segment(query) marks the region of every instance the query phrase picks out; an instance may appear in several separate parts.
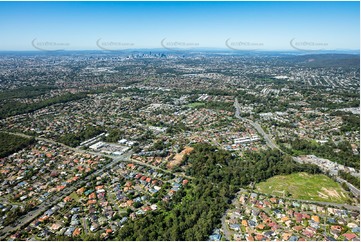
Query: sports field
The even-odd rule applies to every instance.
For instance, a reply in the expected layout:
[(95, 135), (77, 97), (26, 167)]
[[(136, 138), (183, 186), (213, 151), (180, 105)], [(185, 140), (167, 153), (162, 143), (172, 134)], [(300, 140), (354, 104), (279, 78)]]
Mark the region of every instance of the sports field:
[(346, 191), (343, 190), (339, 183), (336, 182), (324, 175), (311, 175), (307, 173), (296, 173), (289, 175), (281, 175), (273, 177), (264, 182), (256, 184), (256, 191), (267, 194), (271, 194), (277, 196), (283, 197), (283, 196), (291, 198), (298, 199), (316, 201), (320, 201), (338, 203), (345, 203), (348, 201), (349, 197)]

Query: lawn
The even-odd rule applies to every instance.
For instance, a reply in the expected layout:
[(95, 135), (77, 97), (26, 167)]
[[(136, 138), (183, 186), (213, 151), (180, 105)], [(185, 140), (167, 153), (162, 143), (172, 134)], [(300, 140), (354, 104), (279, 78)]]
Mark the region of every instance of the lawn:
[(69, 196), (78, 203), (79, 201), (79, 196), (74, 192), (69, 195)]
[(295, 173), (290, 175), (281, 175), (273, 177), (264, 182), (262, 182), (256, 185), (256, 190), (261, 193), (270, 194), (277, 196), (283, 197), (284, 195), (290, 198), (306, 200), (319, 201), (331, 202), (338, 203), (346, 203), (350, 199), (346, 191), (341, 188), (340, 184), (334, 181), (328, 177), (324, 175), (312, 175), (305, 173)]
[(192, 102), (194, 103), (190, 103), (186, 105), (187, 107), (191, 108), (195, 108), (200, 107), (205, 105), (205, 103), (201, 102)]

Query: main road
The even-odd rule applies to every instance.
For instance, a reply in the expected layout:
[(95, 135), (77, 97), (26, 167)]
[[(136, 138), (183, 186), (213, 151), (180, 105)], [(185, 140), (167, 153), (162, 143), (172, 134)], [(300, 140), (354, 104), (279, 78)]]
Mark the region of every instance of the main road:
[[(240, 115), (240, 108), (237, 97), (235, 99), (234, 106), (236, 110), (235, 113), (235, 117), (243, 121), (247, 122), (255, 128), (259, 134), (263, 136), (263, 138), (268, 146), (272, 149), (276, 149), (285, 154), (286, 154), (284, 151), (279, 148), (262, 128), (258, 123), (253, 121), (249, 119), (243, 118)], [(344, 183), (348, 186), (350, 190), (356, 197), (360, 197), (360, 190), (348, 182), (337, 176), (335, 176), (336, 180), (340, 183)], [(297, 157), (291, 156), (293, 160), (299, 163), (303, 163)], [(321, 169), (323, 169), (322, 166)]]
[[(130, 161), (130, 157), (133, 152), (127, 152), (119, 156), (113, 157), (106, 156), (113, 159), (113, 160), (99, 169), (87, 175), (81, 179), (71, 184), (61, 191), (55, 194), (47, 200), (42, 203), (33, 210), (29, 212), (21, 218), (17, 220), (16, 225), (17, 226), (9, 225), (0, 230), (0, 236), (1, 234), (0, 240), (6, 239), (11, 233), (20, 229), (32, 221), (46, 211), (46, 210), (60, 202), (64, 197), (70, 194), (74, 191), (79, 187), (83, 186), (88, 181), (114, 166), (121, 161)], [(103, 155), (93, 152), (89, 152), (82, 150), (76, 149), (47, 139), (41, 138), (37, 138), (35, 139), (44, 141), (58, 144), (65, 146), (70, 149), (78, 152), (85, 153), (89, 153), (99, 155)], [(24, 137), (31, 137), (21, 134), (15, 134), (20, 135)]]
[[(106, 157), (114, 160), (118, 162), (119, 161), (123, 159), (124, 155), (124, 154), (120, 156), (114, 156), (92, 151), (86, 150), (81, 149), (68, 146), (62, 143), (57, 142), (50, 139), (39, 137), (35, 137), (27, 135), (20, 133), (16, 133), (6, 132), (6, 133), (23, 137), (28, 138), (34, 138), (39, 141), (42, 141), (62, 146), (67, 149), (71, 150), (75, 152), (89, 154)], [(170, 173), (170, 171), (168, 170), (163, 169), (159, 167), (154, 166), (134, 159), (131, 159), (130, 157), (125, 160), (122, 161), (126, 161), (149, 167), (150, 168), (157, 170), (159, 170), (166, 173)], [(181, 176), (190, 179), (192, 179), (192, 177), (186, 175), (181, 173), (172, 173), (178, 176)]]
[(237, 97), (235, 99), (234, 105), (236, 109), (235, 116), (235, 117), (243, 121), (245, 121), (247, 122), (255, 128), (260, 135), (262, 135), (263, 138), (268, 146), (272, 149), (277, 149), (283, 153), (284, 153), (273, 141), (258, 123), (253, 121), (249, 119), (243, 118), (240, 115), (240, 108)]
[(350, 183), (343, 179), (337, 176), (336, 175), (336, 180), (340, 183), (345, 183), (353, 194), (357, 197), (360, 197), (360, 190), (354, 186)]
[[(55, 194), (47, 200), (36, 207), (36, 209), (30, 211), (25, 215), (18, 219), (15, 226), (11, 225), (7, 226), (0, 230), (0, 240), (4, 240), (11, 233), (20, 229), (32, 221), (43, 213), (48, 209), (53, 206), (57, 204), (66, 196), (70, 194), (78, 188), (82, 186), (87, 182), (111, 168), (118, 164), (121, 161), (125, 161), (130, 162), (149, 167), (153, 169), (159, 170), (166, 173), (170, 173), (171, 172), (163, 169), (137, 160), (131, 159), (132, 151), (125, 152), (124, 154), (117, 156), (113, 156), (104, 154), (97, 152), (87, 151), (80, 149), (71, 147), (61, 143), (45, 138), (38, 137), (34, 137), (20, 133), (13, 133), (7, 132), (7, 133), (27, 138), (34, 138), (39, 141), (42, 141), (54, 144), (63, 146), (63, 147), (76, 152), (85, 154), (89, 154), (106, 157), (113, 160), (99, 169), (93, 172), (82, 178), (82, 179), (70, 184), (70, 185), (61, 191)], [(189, 179), (193, 178), (179, 173), (174, 173), (175, 175), (184, 177)]]

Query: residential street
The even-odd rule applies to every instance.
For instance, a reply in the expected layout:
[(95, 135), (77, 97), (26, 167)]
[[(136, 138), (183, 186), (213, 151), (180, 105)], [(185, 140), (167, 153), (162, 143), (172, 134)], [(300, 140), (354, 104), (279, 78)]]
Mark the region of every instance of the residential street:
[[(25, 215), (17, 222), (17, 226), (10, 225), (0, 230), (1, 235), (0, 239), (2, 240), (7, 237), (7, 235), (14, 231), (18, 230), (30, 222), (43, 213), (48, 209), (58, 203), (66, 196), (67, 196), (90, 180), (104, 171), (111, 168), (117, 164), (121, 161), (126, 161), (149, 167), (156, 170), (160, 170), (166, 173), (170, 173), (170, 171), (165, 170), (146, 163), (131, 159), (132, 151), (129, 151), (119, 156), (106, 155), (98, 152), (94, 152), (70, 147), (61, 143), (56, 142), (52, 140), (43, 138), (35, 137), (36, 140), (48, 142), (54, 144), (61, 145), (66, 148), (72, 150), (76, 152), (87, 154), (91, 154), (106, 157), (112, 159), (113, 161), (104, 166), (100, 169), (90, 174), (78, 181), (72, 184), (52, 197), (48, 200), (39, 205), (36, 209), (31, 211)], [(12, 133), (8, 132), (8, 133), (28, 138), (31, 138), (31, 136), (19, 133)], [(177, 173), (174, 174), (188, 179), (192, 179), (192, 177)]]
[[(101, 169), (97, 170), (83, 178), (73, 183), (68, 187), (58, 193), (41, 204), (35, 209), (26, 214), (23, 218), (18, 221), (15, 227), (11, 225), (4, 227), (0, 232), (2, 235), (0, 239), (3, 240), (12, 232), (18, 230), (30, 222), (43, 213), (48, 209), (58, 203), (66, 196), (70, 194), (78, 188), (83, 185), (88, 181), (115, 165), (121, 161), (130, 161), (131, 152), (127, 152), (122, 155), (112, 159), (114, 160), (101, 168)], [(77, 152), (88, 153), (83, 150), (79, 150), (69, 147)], [(50, 142), (54, 142), (47, 139), (37, 138), (36, 139), (45, 141)], [(101, 155), (103, 154), (98, 154), (91, 152), (94, 154)], [(27, 135), (22, 135), (25, 136)]]
[[(235, 99), (234, 105), (236, 109), (235, 114), (237, 118), (247, 122), (253, 126), (257, 131), (263, 137), (266, 142), (267, 145), (272, 149), (277, 149), (283, 153), (286, 153), (280, 149), (269, 137), (258, 123), (248, 119), (240, 117), (240, 108), (237, 97)], [(340, 183), (341, 183), (345, 182), (349, 188), (352, 193), (357, 197), (360, 197), (360, 190), (348, 182), (337, 176), (336, 175), (336, 180)], [(299, 163), (301, 163), (299, 159), (296, 157), (291, 156), (293, 160)]]

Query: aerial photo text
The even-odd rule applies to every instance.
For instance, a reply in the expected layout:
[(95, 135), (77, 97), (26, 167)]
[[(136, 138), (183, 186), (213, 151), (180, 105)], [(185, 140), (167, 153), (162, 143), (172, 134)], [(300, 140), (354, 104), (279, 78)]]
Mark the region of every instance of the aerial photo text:
[(360, 241), (360, 2), (123, 2), (0, 2), (0, 240), (68, 241), (72, 240), (165, 241)]

